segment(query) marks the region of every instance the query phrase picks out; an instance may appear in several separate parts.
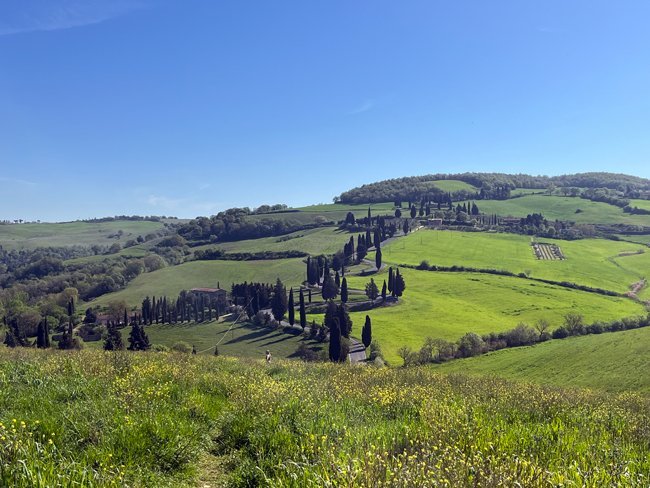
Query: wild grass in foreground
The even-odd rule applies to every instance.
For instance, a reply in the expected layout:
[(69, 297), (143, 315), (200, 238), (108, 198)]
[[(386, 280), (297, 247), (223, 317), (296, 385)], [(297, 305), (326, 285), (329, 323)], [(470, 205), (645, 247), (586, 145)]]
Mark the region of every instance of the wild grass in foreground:
[(382, 369), (288, 362), (267, 365), (261, 362), (174, 354), (81, 352), (71, 353), (1, 349), (0, 362), (0, 486), (190, 486), (209, 478), (233, 486), (563, 486), (647, 486), (650, 480), (650, 398), (630, 393), (616, 395), (555, 389), (496, 380), (437, 374), (426, 368)]

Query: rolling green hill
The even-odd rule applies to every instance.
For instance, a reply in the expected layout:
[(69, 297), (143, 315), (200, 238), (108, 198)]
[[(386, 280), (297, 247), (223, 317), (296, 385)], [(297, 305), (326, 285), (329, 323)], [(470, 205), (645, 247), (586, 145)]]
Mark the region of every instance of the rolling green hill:
[[(161, 230), (164, 226), (162, 222), (117, 220), (119, 221), (99, 222), (40, 223), (0, 225), (0, 245), (8, 249), (18, 249), (22, 248), (33, 249), (39, 247), (51, 247), (81, 245), (89, 246), (95, 245), (109, 246), (117, 241), (122, 245), (128, 240)], [(122, 230), (122, 235), (118, 238), (117, 234)]]
[(508, 349), (473, 358), (452, 361), (448, 363), (435, 366), (436, 370), (447, 373), (454, 372), (475, 375), (492, 375), (512, 379), (559, 386), (595, 388), (611, 391), (634, 391), (650, 393), (650, 377), (648, 373), (650, 366), (650, 328), (549, 341), (534, 346)]
[(565, 220), (579, 223), (594, 224), (598, 223), (609, 224), (615, 223), (650, 226), (650, 215), (633, 215), (625, 213), (621, 208), (608, 204), (579, 198), (542, 195), (529, 195), (506, 200), (480, 200), (478, 204), (481, 212), (503, 216), (524, 217), (529, 214), (540, 213), (549, 220)]
[[(163, 324), (146, 326), (146, 332), (152, 344), (170, 347), (179, 342), (184, 342), (196, 347), (198, 354), (213, 355), (217, 342), (219, 355), (236, 357), (261, 359), (265, 357), (265, 351), (270, 350), (274, 358), (295, 358), (297, 349), (301, 343), (311, 349), (317, 351), (328, 345), (303, 338), (298, 329), (289, 334), (283, 329), (257, 328), (244, 322), (233, 323), (229, 321), (213, 321), (203, 323)], [(84, 346), (93, 349), (101, 349), (104, 341), (86, 342)], [(128, 345), (129, 326), (121, 330), (124, 342)]]
[(112, 300), (124, 300), (131, 306), (139, 305), (146, 296), (163, 296), (176, 297), (181, 290), (188, 290), (195, 287), (216, 287), (218, 282), (224, 289), (229, 289), (232, 282), (274, 282), (278, 277), (288, 286), (296, 286), (304, 279), (305, 265), (301, 259), (285, 259), (268, 261), (192, 261), (180, 265), (167, 267), (150, 273), (141, 274), (130, 283), (125, 289), (105, 295), (89, 303), (93, 305), (105, 306)]
[(431, 181), (432, 185), (443, 191), (451, 193), (458, 191), (477, 192), (478, 190), (476, 187), (463, 181), (451, 179), (446, 179), (442, 180), (437, 180)]
[[(593, 293), (578, 291), (519, 278), (471, 273), (442, 273), (402, 269), (406, 284), (406, 291), (399, 305), (378, 308), (365, 312), (354, 312), (350, 314), (353, 321), (353, 335), (359, 337), (366, 313), (371, 317), (373, 335), (381, 344), (386, 358), (394, 364), (399, 364), (396, 350), (405, 345), (418, 349), (427, 337), (455, 340), (467, 332), (486, 333), (508, 330), (523, 322), (533, 325), (535, 321), (541, 318), (548, 320), (554, 328), (562, 324), (564, 315), (572, 311), (584, 315), (586, 322), (606, 321), (628, 316), (643, 315), (646, 309), (638, 303), (626, 298), (609, 297)], [(370, 277), (347, 277), (350, 287), (363, 289)], [(379, 287), (387, 276), (386, 272), (373, 276)]]
[[(537, 260), (531, 246), (531, 237), (513, 234), (422, 230), (388, 244), (383, 250), (383, 261), (398, 264), (418, 265), (422, 260), (426, 260), (432, 265), (448, 266), (459, 265), (478, 268), (507, 270), (516, 273), (525, 273), (532, 277), (569, 282), (625, 293), (633, 283), (644, 277), (650, 277), (650, 250), (638, 244), (600, 239), (587, 239), (572, 241), (545, 239), (539, 241), (558, 244), (565, 256), (566, 260)], [(632, 254), (641, 251), (641, 254)]]
[(314, 255), (325, 254), (332, 254), (340, 250), (349, 239), (351, 234), (345, 231), (341, 231), (334, 227), (326, 227), (295, 232), (282, 236), (219, 243), (195, 247), (193, 250), (220, 249), (226, 252), (245, 252), (282, 251), (297, 250)]

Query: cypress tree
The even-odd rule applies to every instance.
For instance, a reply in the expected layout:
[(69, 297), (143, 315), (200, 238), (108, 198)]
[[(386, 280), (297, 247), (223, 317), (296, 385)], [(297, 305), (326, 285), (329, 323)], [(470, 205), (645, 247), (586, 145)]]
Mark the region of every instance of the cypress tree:
[(338, 289), (340, 289), (341, 285), (341, 281), (340, 276), (338, 272), (339, 271), (336, 271), (334, 281), (337, 288)]
[(308, 291), (308, 299), (309, 303), (312, 303), (312, 292), (310, 288)]
[(45, 331), (44, 322), (45, 321), (41, 320), (38, 325), (37, 330), (37, 343), (36, 341), (37, 348), (44, 348), (46, 347), (45, 342)]
[(416, 205), (412, 205), (410, 209), (410, 214), (411, 218), (415, 218), (417, 214), (417, 210), (415, 206)]
[(289, 292), (288, 305), (288, 316), (290, 325), (294, 326), (295, 320), (295, 311), (293, 293), (293, 289), (291, 288)]
[(50, 348), (51, 346), (50, 332), (49, 325), (47, 319), (47, 315), (44, 319), (44, 332), (45, 348)]
[(384, 280), (381, 292), (382, 300), (385, 301), (387, 293), (387, 287), (386, 280)]
[(337, 308), (337, 316), (340, 329), (341, 335), (349, 339), (351, 332), (353, 323), (347, 311), (345, 304), (340, 304)]
[(329, 357), (330, 361), (335, 362), (341, 362), (341, 333), (339, 325), (338, 318), (335, 317), (332, 322), (330, 329)]
[(272, 313), (276, 321), (281, 322), (284, 316), (287, 311), (287, 301), (286, 288), (278, 277), (273, 292), (273, 296), (271, 306)]
[(372, 341), (371, 321), (370, 317), (366, 314), (365, 323), (362, 330), (362, 343), (364, 344), (365, 348), (369, 347)]
[[(119, 331), (114, 323), (109, 322), (107, 335), (104, 344), (104, 350), (113, 351), (124, 350), (124, 345), (121, 333)], [(137, 327), (141, 327), (136, 325), (135, 325)]]
[(305, 305), (304, 294), (302, 288), (300, 289), (299, 298), (299, 313), (300, 325), (303, 330), (304, 331), (306, 327), (307, 320), (306, 319), (306, 314)]
[(381, 267), (382, 261), (382, 254), (381, 249), (379, 246), (376, 251), (375, 257), (375, 261), (378, 272)]
[(388, 283), (387, 288), (389, 292), (392, 292), (393, 288), (393, 282), (394, 278), (393, 269), (392, 267), (389, 267)]
[(403, 277), (399, 272), (399, 269), (397, 269), (394, 280), (393, 291), (394, 296), (396, 296), (401, 297), (406, 287)]
[(343, 303), (347, 303), (348, 299), (348, 287), (346, 278), (344, 277), (342, 280), (341, 286), (341, 290), (340, 294), (341, 296), (341, 300)]
[(334, 281), (328, 272), (324, 277), (321, 293), (324, 300), (329, 300), (333, 299), (337, 296), (338, 292), (336, 285)]

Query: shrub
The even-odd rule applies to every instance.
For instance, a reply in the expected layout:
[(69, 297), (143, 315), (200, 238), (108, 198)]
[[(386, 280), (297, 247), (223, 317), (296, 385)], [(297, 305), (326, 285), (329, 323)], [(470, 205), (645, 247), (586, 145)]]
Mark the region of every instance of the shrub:
[(192, 346), (186, 342), (182, 341), (181, 341), (174, 343), (171, 348), (172, 351), (182, 353), (186, 353), (188, 354), (192, 352)]
[(553, 339), (563, 339), (569, 336), (570, 335), (568, 331), (565, 327), (561, 326), (553, 331), (552, 336)]

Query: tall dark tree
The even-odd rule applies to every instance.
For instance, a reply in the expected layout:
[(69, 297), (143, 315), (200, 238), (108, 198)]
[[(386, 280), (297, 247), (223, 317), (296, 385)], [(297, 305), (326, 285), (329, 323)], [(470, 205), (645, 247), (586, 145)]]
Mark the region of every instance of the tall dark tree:
[(396, 209), (394, 214), (396, 218), (401, 218), (402, 214), (401, 210), (402, 209), (398, 208)]
[(290, 325), (294, 326), (295, 320), (295, 310), (293, 294), (293, 289), (291, 288), (289, 292), (288, 305), (288, 317)]
[(417, 214), (417, 210), (415, 206), (416, 205), (412, 205), (410, 209), (410, 214), (411, 218), (415, 218)]
[(341, 362), (341, 342), (341, 330), (340, 330), (338, 318), (335, 317), (332, 322), (330, 328), (329, 357), (330, 361), (335, 362)]
[(286, 289), (280, 279), (278, 278), (274, 287), (272, 300), (271, 307), (272, 313), (276, 321), (281, 322), (284, 316), (287, 311), (287, 300)]
[(343, 303), (337, 306), (337, 316), (340, 329), (342, 336), (349, 338), (352, 330), (353, 323), (350, 317), (345, 304)]
[(306, 316), (305, 303), (304, 294), (302, 288), (300, 289), (299, 298), (299, 315), (300, 325), (303, 330), (304, 331), (306, 327), (307, 319), (306, 321)]
[(128, 350), (135, 351), (145, 351), (149, 349), (150, 345), (148, 337), (144, 330), (144, 327), (135, 323), (133, 323), (131, 327), (131, 331), (128, 339), (129, 345)]
[(382, 300), (385, 301), (387, 294), (387, 285), (386, 280), (384, 280), (381, 292)]
[(392, 293), (393, 289), (394, 279), (394, 274), (392, 266), (390, 268), (389, 266), (388, 281), (387, 287), (388, 291)]
[(367, 248), (363, 240), (360, 240), (360, 241), (357, 246), (357, 253), (356, 251), (357, 261), (359, 263), (364, 259), (367, 254)]
[(46, 348), (45, 327), (45, 320), (41, 320), (38, 325), (37, 330), (37, 340), (36, 342), (37, 348)]
[(369, 347), (372, 341), (371, 318), (367, 315), (366, 314), (365, 321), (362, 331), (362, 343), (364, 344), (365, 348)]
[(113, 351), (124, 350), (125, 345), (124, 344), (121, 333), (113, 322), (109, 322), (108, 326), (107, 335), (105, 339), (103, 349), (109, 351)]
[(352, 212), (348, 212), (346, 216), (345, 223), (347, 225), (354, 225), (355, 223), (355, 218), (353, 213)]
[(337, 288), (340, 289), (341, 283), (340, 275), (339, 275), (338, 271), (336, 271), (334, 281)]
[(348, 299), (348, 287), (346, 278), (344, 277), (342, 280), (341, 286), (341, 290), (340, 294), (341, 296), (341, 300), (343, 303), (347, 303)]
[(337, 297), (338, 291), (336, 285), (334, 281), (329, 273), (324, 276), (321, 293), (324, 300), (331, 300)]
[(394, 296), (401, 297), (406, 287), (404, 279), (402, 275), (400, 274), (399, 269), (397, 269), (394, 280), (394, 284), (393, 289)]
[(377, 270), (378, 270), (381, 268), (382, 262), (382, 252), (380, 247), (378, 247), (375, 254), (375, 262)]
[(45, 348), (50, 348), (51, 346), (50, 330), (47, 318), (47, 315), (44, 319), (44, 332)]
[(403, 226), (403, 234), (405, 235), (409, 233), (410, 229), (408, 220), (405, 220)]

